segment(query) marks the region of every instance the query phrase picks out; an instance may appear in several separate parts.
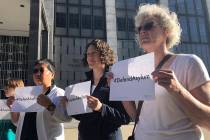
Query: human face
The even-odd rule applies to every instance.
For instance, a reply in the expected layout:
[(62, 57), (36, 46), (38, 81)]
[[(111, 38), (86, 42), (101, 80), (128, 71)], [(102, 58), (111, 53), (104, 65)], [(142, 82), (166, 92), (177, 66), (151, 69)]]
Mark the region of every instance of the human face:
[(10, 97), (15, 95), (15, 90), (16, 89), (7, 87), (4, 89), (4, 93), (6, 97)]
[(90, 68), (92, 69), (98, 67), (102, 65), (100, 58), (100, 54), (99, 53), (95, 48), (95, 47), (91, 45), (92, 46), (88, 47), (86, 54), (87, 54), (87, 62)]
[(51, 86), (52, 82), (51, 84), (52, 79), (54, 79), (54, 72), (53, 74), (50, 70), (49, 71), (47, 67), (48, 65), (46, 64), (39, 64), (35, 66), (33, 72), (33, 78), (34, 82), (36, 85), (40, 85)]
[(145, 18), (141, 24), (138, 28), (138, 32), (139, 36), (140, 46), (147, 52), (153, 52), (161, 50), (159, 49), (164, 49), (164, 46), (166, 46), (167, 33), (161, 27), (158, 22), (158, 19), (153, 17), (151, 19), (151, 17), (149, 18)]

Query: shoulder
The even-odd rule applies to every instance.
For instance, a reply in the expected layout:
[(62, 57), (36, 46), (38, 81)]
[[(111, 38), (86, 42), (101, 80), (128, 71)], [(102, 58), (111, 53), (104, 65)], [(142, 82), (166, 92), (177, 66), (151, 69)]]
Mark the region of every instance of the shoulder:
[(201, 58), (194, 54), (177, 54), (176, 59), (177, 61), (183, 64), (194, 65), (203, 65), (203, 60), (202, 62)]
[(64, 90), (56, 86), (54, 86), (52, 90), (52, 92), (56, 93), (58, 96), (63, 96), (65, 92)]

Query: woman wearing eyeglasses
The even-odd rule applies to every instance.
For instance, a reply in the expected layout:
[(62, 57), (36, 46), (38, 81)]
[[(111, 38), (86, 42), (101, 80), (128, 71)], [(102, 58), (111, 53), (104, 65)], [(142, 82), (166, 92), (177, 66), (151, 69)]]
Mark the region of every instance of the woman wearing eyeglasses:
[[(64, 131), (63, 124), (61, 124), (52, 114), (51, 116), (51, 111), (54, 110), (56, 105), (58, 104), (59, 96), (64, 96), (64, 90), (61, 90), (63, 89), (57, 87), (54, 83), (55, 73), (55, 67), (51, 60), (47, 59), (42, 59), (35, 62), (33, 73), (33, 79), (35, 84), (38, 85), (42, 85), (43, 87), (43, 91), (37, 98), (37, 102), (45, 108), (46, 109), (42, 112), (32, 112), (20, 113), (20, 115), (17, 123), (16, 140), (64, 140)], [(43, 96), (47, 96), (51, 102), (45, 102), (45, 98), (43, 98)]]
[(174, 12), (170, 12), (167, 8), (153, 4), (141, 5), (135, 18), (135, 24), (137, 31), (137, 38), (140, 45), (147, 53), (154, 52), (155, 58), (155, 66), (157, 67), (167, 55), (168, 59), (163, 64), (161, 68), (157, 68), (152, 74), (155, 82), (156, 82), (156, 99), (149, 101), (144, 101), (141, 111), (139, 116), (136, 116), (135, 105), (131, 102), (124, 102), (124, 105), (128, 113), (134, 118), (139, 117), (139, 120), (135, 132), (135, 139), (138, 140), (202, 140), (203, 136), (199, 126), (203, 127), (210, 130), (210, 80), (207, 69), (201, 59), (195, 55), (191, 54), (175, 54), (170, 52), (169, 49), (179, 43), (181, 31), (180, 25), (178, 21), (177, 16)]

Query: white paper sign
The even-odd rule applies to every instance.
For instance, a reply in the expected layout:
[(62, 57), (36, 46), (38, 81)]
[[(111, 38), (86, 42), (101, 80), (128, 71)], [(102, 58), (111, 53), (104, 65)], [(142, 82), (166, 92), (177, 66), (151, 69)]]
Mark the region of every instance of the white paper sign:
[(37, 96), (42, 93), (43, 87), (41, 86), (30, 86), (26, 87), (19, 87), (15, 89), (15, 101), (12, 106), (12, 111), (15, 112), (42, 112), (44, 109), (44, 107), (43, 107), (37, 103)]
[(133, 58), (117, 62), (117, 63), (112, 66), (112, 72), (114, 76), (113, 80), (111, 81), (110, 88), (110, 100), (123, 101), (131, 101), (146, 100), (150, 100), (155, 98), (155, 83), (152, 79), (151, 73), (154, 71), (154, 53), (149, 53), (151, 54), (148, 54)]
[(65, 92), (65, 96), (66, 96), (68, 100), (67, 107), (67, 111), (68, 115), (72, 115), (81, 114), (92, 112), (92, 111), (87, 105), (87, 100), (86, 95), (90, 95), (90, 91), (91, 81), (86, 81), (88, 82), (84, 82), (73, 85), (66, 87)]
[(7, 100), (2, 100), (4, 99), (0, 100), (0, 120), (6, 120), (11, 119), (10, 114), (10, 108), (7, 106), (6, 101)]

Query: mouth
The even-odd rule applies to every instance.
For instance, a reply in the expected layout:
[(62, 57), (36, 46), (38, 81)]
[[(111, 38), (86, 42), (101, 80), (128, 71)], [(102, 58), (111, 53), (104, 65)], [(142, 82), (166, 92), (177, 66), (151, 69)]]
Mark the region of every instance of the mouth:
[(146, 37), (142, 38), (141, 39), (141, 44), (148, 43), (151, 41), (150, 38)]

